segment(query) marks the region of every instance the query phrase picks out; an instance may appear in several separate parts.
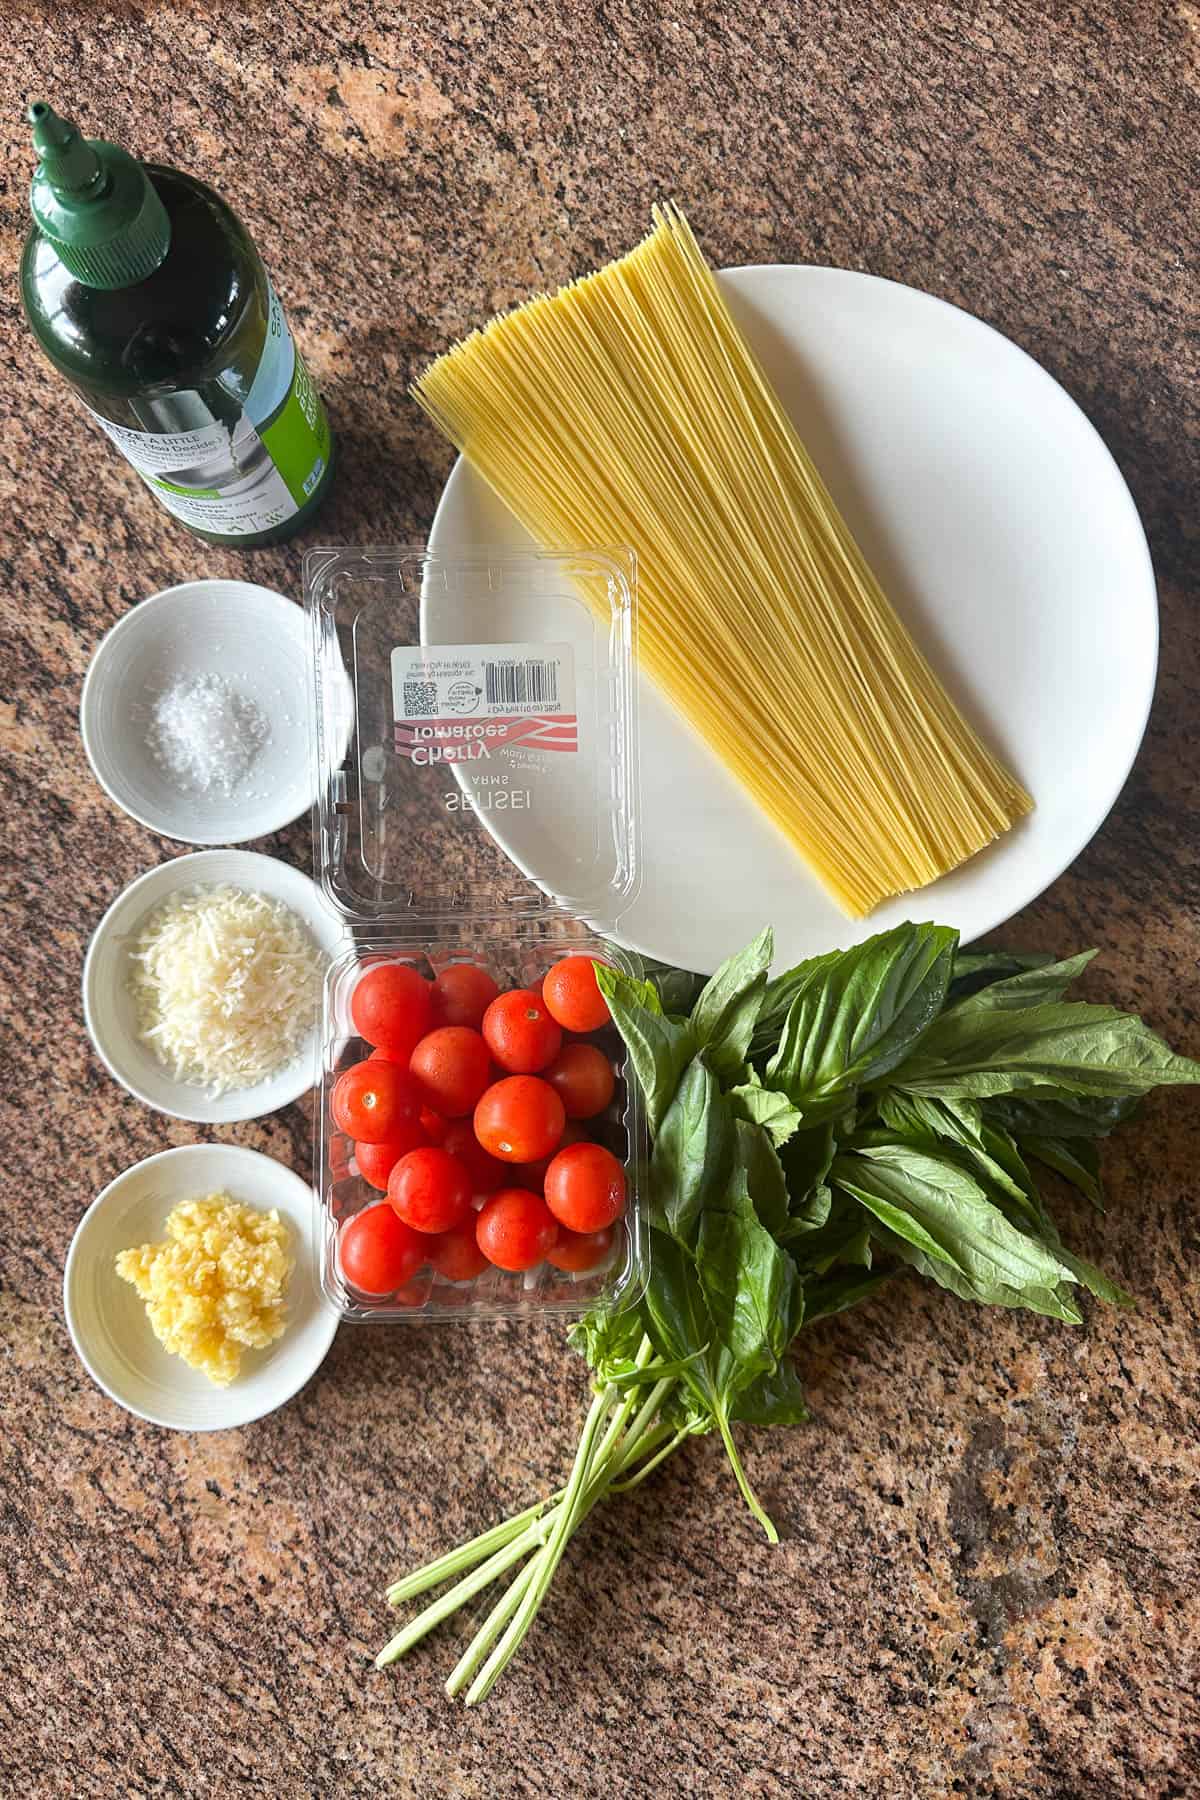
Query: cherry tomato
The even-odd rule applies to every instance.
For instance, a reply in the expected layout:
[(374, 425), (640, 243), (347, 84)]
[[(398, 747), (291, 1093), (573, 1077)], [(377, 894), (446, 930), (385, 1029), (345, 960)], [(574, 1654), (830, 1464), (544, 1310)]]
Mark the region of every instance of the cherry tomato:
[(488, 1267), (488, 1261), (479, 1247), (476, 1235), (476, 1219), (473, 1213), (464, 1222), (450, 1230), (427, 1239), (427, 1259), (436, 1271), (451, 1281), (459, 1282), (472, 1280)]
[(345, 1221), (339, 1233), (338, 1256), (342, 1273), (347, 1283), (363, 1294), (374, 1296), (389, 1294), (406, 1283), (426, 1259), (426, 1240), (404, 1223), (387, 1203), (375, 1203)]
[(488, 1200), (476, 1218), (476, 1235), (478, 1246), (489, 1262), (508, 1271), (519, 1272), (533, 1268), (542, 1261), (557, 1239), (558, 1227), (542, 1198), (527, 1190), (513, 1187), (500, 1190)]
[(608, 1006), (598, 987), (592, 958), (577, 955), (567, 957), (552, 966), (543, 979), (542, 996), (553, 1018), (566, 1029), (582, 1033), (593, 1031), (608, 1023), (611, 1017)]
[(570, 1042), (564, 1045), (554, 1060), (543, 1072), (544, 1078), (560, 1094), (568, 1120), (589, 1119), (604, 1111), (612, 1099), (615, 1088), (615, 1077), (609, 1058), (595, 1045), (577, 1042)]
[(542, 1192), (546, 1173), (554, 1154), (566, 1145), (582, 1141), (587, 1137), (582, 1124), (568, 1120), (565, 1126), (556, 1151), (533, 1162), (518, 1165), (505, 1171), (507, 1177), (518, 1185), (529, 1188), (536, 1192)]
[(448, 1119), (469, 1114), (491, 1080), (491, 1061), (487, 1046), (478, 1031), (460, 1025), (436, 1028), (418, 1043), (412, 1054), (410, 1069), (417, 1082), (422, 1103)]
[(448, 1121), (439, 1114), (423, 1106), (419, 1115), (420, 1124), (428, 1139), (434, 1143), (443, 1143), (448, 1129)]
[(417, 1119), (420, 1103), (417, 1087), (410, 1074), (397, 1063), (369, 1058), (345, 1071), (334, 1084), (330, 1104), (334, 1123), (357, 1142), (381, 1144), (396, 1139), (402, 1128)]
[(410, 1053), (432, 1022), (432, 986), (411, 966), (401, 963), (381, 963), (368, 968), (358, 981), (351, 998), (351, 1015), (356, 1031), (372, 1045), (400, 1056)]
[(482, 1095), (475, 1109), (474, 1128), (477, 1139), (485, 1150), (505, 1163), (528, 1163), (550, 1154), (560, 1142), (566, 1121), (563, 1103), (553, 1088), (536, 1076), (516, 1075), (497, 1081)]
[(576, 1232), (591, 1234), (610, 1226), (623, 1212), (625, 1200), (625, 1177), (622, 1165), (612, 1153), (600, 1145), (580, 1143), (569, 1146), (554, 1157), (546, 1174), (544, 1187), (546, 1203), (559, 1223)]
[(392, 1169), (387, 1186), (388, 1200), (399, 1217), (415, 1230), (424, 1233), (442, 1233), (463, 1222), (471, 1210), (471, 1180), (465, 1166), (441, 1147), (429, 1146), (412, 1150), (400, 1159)]
[(419, 1123), (412, 1121), (399, 1129), (396, 1136), (385, 1143), (357, 1142), (354, 1147), (354, 1156), (360, 1175), (375, 1188), (386, 1191), (391, 1170), (399, 1160), (411, 1150), (425, 1146), (429, 1140)]
[(498, 994), (498, 985), (486, 969), (476, 964), (464, 962), (451, 964), (438, 975), (433, 984), (433, 1023), (438, 1026), (447, 1025), (469, 1026), (478, 1029), (488, 1007)]
[(472, 1121), (468, 1119), (459, 1119), (448, 1123), (442, 1146), (464, 1164), (471, 1179), (473, 1196), (489, 1194), (502, 1185), (512, 1185), (513, 1176), (511, 1169), (488, 1153), (476, 1138)]
[(607, 1257), (611, 1250), (616, 1234), (614, 1225), (592, 1233), (582, 1234), (560, 1227), (558, 1241), (546, 1252), (546, 1260), (558, 1269), (569, 1272), (583, 1272), (593, 1268)]
[(502, 1069), (515, 1074), (533, 1074), (542, 1069), (557, 1056), (562, 1044), (562, 1030), (550, 1015), (541, 998), (530, 989), (516, 989), (501, 995), (490, 1004), (484, 1016), (482, 1034), (493, 1056)]

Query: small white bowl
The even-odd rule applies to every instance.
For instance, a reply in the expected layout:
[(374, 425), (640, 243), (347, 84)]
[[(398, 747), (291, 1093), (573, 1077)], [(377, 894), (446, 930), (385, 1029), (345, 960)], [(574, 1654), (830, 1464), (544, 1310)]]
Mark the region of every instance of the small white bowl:
[[(339, 1321), (321, 1295), (316, 1274), (313, 1196), (307, 1182), (271, 1158), (246, 1148), (228, 1145), (196, 1145), (166, 1150), (126, 1169), (96, 1197), (79, 1222), (66, 1260), (63, 1302), (70, 1336), (83, 1365), (100, 1388), (123, 1407), (152, 1423), (189, 1432), (242, 1426), (275, 1410), (299, 1391), (324, 1361)], [(116, 1274), (115, 1259), (119, 1251), (163, 1239), (166, 1216), (177, 1202), (221, 1191), (260, 1209), (276, 1208), (290, 1228), (295, 1267), (287, 1289), (288, 1330), (273, 1346), (245, 1352), (239, 1376), (228, 1388), (219, 1388), (158, 1343), (136, 1289)]]
[[(308, 720), (314, 703), (309, 632), (303, 608), (271, 590), (240, 580), (204, 579), (173, 587), (141, 601), (106, 634), (95, 651), (82, 689), (80, 719), (84, 747), (98, 782), (122, 810), (160, 835), (199, 845), (241, 843), (276, 832), (310, 808), (315, 795), (316, 780)], [(269, 722), (270, 734), (235, 794), (189, 791), (177, 784), (155, 758), (146, 737), (155, 701), (177, 681), (211, 673), (223, 676), (241, 696), (252, 701)]]
[(273, 1113), (310, 1090), (319, 1078), (319, 1002), (311, 1032), (295, 1058), (273, 1076), (253, 1086), (232, 1089), (215, 1098), (202, 1087), (177, 1080), (138, 1034), (135, 1004), (129, 988), (130, 950), (149, 914), (174, 892), (199, 885), (228, 885), (283, 901), (303, 920), (327, 960), (346, 948), (349, 939), (343, 924), (326, 905), (311, 878), (272, 856), (232, 849), (204, 851), (180, 857), (152, 869), (130, 883), (104, 914), (92, 937), (83, 970), (83, 1002), (85, 1022), (95, 1050), (110, 1074), (134, 1096), (154, 1109), (180, 1119), (207, 1124), (241, 1122)]

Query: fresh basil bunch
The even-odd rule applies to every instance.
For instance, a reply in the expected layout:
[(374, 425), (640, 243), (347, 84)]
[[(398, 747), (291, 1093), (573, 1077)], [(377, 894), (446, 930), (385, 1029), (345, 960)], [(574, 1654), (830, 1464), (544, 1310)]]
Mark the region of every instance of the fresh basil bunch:
[(773, 936), (768, 929), (707, 981), (661, 968), (639, 981), (599, 964), (596, 971), (643, 1095), (653, 1143), (648, 1172), (649, 1278), (643, 1296), (620, 1314), (598, 1306), (570, 1334), (593, 1368), (595, 1395), (566, 1488), (395, 1585), (393, 1604), (457, 1575), (457, 1584), (400, 1632), (377, 1660), (390, 1662), (502, 1573), (524, 1563), (452, 1674), (447, 1692), (481, 1700), (522, 1642), (572, 1532), (600, 1498), (640, 1481), (691, 1434), (718, 1432), (748, 1506), (774, 1542), (777, 1533), (747, 1481), (731, 1427), (799, 1423), (807, 1414), (791, 1348), (803, 1325), (854, 1305), (908, 1267), (964, 1298), (1080, 1322), (1079, 1289), (1121, 1306), (1132, 1304), (1120, 1286), (1063, 1244), (1033, 1170), (1051, 1170), (1102, 1206), (1097, 1145), (1154, 1086), (1200, 1082), (1200, 1064), (1176, 1055), (1136, 1017), (1063, 998), (1095, 952), (1060, 961), (1041, 955), (961, 953), (953, 929), (909, 923), (846, 951), (819, 956), (769, 981)]

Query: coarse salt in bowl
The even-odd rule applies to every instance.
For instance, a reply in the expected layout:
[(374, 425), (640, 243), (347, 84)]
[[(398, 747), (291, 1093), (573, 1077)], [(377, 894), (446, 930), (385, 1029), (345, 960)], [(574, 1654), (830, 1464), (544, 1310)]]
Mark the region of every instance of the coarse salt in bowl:
[(125, 812), (163, 836), (198, 845), (243, 843), (279, 830), (311, 807), (315, 789), (308, 720), (312, 686), (308, 631), (303, 609), (282, 595), (251, 583), (214, 578), (182, 584), (140, 602), (108, 632), (96, 650), (83, 687), (80, 718), (85, 749), (98, 782)]
[(271, 722), (254, 699), (224, 674), (212, 672), (178, 677), (157, 696), (150, 709), (150, 719), (145, 736), (155, 760), (175, 786), (194, 794), (219, 794), (229, 798), (258, 779), (255, 767), (271, 740)]

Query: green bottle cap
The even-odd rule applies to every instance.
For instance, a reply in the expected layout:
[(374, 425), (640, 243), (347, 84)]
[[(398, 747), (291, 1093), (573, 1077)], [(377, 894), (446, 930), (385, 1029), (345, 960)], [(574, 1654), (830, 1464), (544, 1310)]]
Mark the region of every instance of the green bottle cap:
[(85, 285), (110, 291), (142, 281), (160, 266), (170, 246), (170, 223), (161, 200), (141, 164), (123, 150), (102, 140), (84, 140), (74, 125), (60, 117), (47, 103), (35, 102), (27, 111), (40, 161), (31, 186), (31, 208), (37, 228), (53, 244), (62, 262)]

